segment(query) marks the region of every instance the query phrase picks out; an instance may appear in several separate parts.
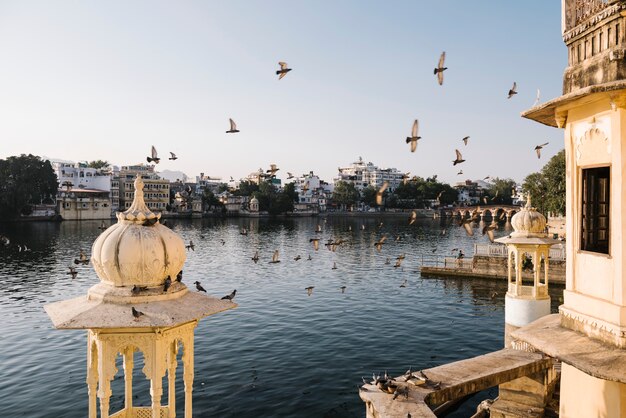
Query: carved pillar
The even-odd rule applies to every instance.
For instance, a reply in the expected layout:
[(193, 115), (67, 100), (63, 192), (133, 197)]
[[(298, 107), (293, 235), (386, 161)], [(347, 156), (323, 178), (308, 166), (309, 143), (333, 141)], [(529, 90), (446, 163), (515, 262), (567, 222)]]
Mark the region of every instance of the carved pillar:
[(97, 418), (97, 394), (98, 372), (98, 353), (96, 343), (91, 331), (88, 331), (87, 369), (86, 382), (88, 386), (88, 394), (89, 398), (88, 407), (88, 414), (89, 418)]
[(169, 349), (168, 356), (169, 358), (167, 375), (168, 373), (168, 402), (169, 418), (175, 418), (176, 414), (175, 381), (176, 375), (177, 361), (176, 357), (178, 352), (178, 340), (174, 339), (169, 345)]
[(129, 346), (130, 347), (125, 348), (123, 354), (123, 362), (125, 382), (125, 409), (131, 413), (132, 413), (132, 409), (133, 381), (134, 355), (134, 348)]
[(190, 337), (186, 337), (184, 343), (184, 351), (182, 359), (183, 360), (184, 372), (183, 376), (184, 380), (185, 402), (185, 418), (192, 418), (192, 397), (194, 374), (194, 347), (193, 332)]
[(153, 343), (153, 354), (151, 360), (150, 358), (152, 374), (150, 378), (151, 382), (151, 388), (150, 390), (152, 402), (152, 418), (160, 418), (161, 403), (161, 399), (163, 391), (163, 386), (162, 381), (166, 370), (165, 363), (166, 352), (164, 348), (164, 339), (159, 336)]
[(97, 337), (98, 363), (99, 378), (98, 387), (98, 396), (100, 400), (100, 418), (109, 418), (109, 405), (111, 394), (110, 382), (116, 374), (115, 359), (116, 351), (111, 347), (111, 343), (107, 340), (102, 340), (100, 335)]
[(516, 278), (515, 295), (520, 295), (522, 292), (522, 259), (523, 253), (520, 253), (520, 250), (516, 247), (515, 252), (516, 250)]
[(537, 297), (537, 293), (539, 288), (539, 284), (540, 266), (541, 261), (539, 257), (539, 252), (536, 246), (533, 255), (533, 281), (534, 283), (532, 291), (532, 295), (535, 299)]

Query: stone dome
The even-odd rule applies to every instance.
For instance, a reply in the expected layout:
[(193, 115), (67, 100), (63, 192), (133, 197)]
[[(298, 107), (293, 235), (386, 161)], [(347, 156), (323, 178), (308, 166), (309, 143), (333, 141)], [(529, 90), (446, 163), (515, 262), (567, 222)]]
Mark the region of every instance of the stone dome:
[(173, 231), (159, 223), (160, 214), (156, 215), (148, 209), (144, 202), (143, 191), (144, 184), (139, 174), (135, 180), (135, 193), (133, 203), (127, 211), (117, 213), (118, 222), (104, 231), (95, 241), (92, 247), (91, 260), (97, 274), (102, 282), (118, 287), (125, 286), (161, 286), (169, 275), (173, 280), (182, 269), (186, 258), (185, 246), (183, 240)]
[(526, 206), (512, 217), (510, 221), (514, 230), (511, 234), (512, 237), (547, 237), (546, 228), (547, 222), (545, 217), (530, 205), (530, 197), (529, 196)]
[(258, 200), (254, 195), (250, 201), (250, 204), (258, 204), (259, 202)]

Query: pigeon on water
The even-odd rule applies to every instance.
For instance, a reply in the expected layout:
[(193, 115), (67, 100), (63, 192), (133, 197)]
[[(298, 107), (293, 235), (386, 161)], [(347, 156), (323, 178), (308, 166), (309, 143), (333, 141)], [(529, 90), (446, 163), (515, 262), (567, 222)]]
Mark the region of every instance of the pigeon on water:
[(422, 138), (418, 135), (418, 120), (416, 119), (413, 124), (411, 133), (411, 137), (407, 137), (406, 140), (406, 144), (410, 144), (410, 148), (411, 152), (415, 152), (417, 145), (418, 140)]
[(131, 306), (132, 312), (133, 317), (137, 319), (144, 315), (144, 313), (135, 309), (136, 308), (132, 307)]
[(437, 77), (439, 85), (442, 85), (444, 80), (444, 76), (443, 72), (448, 68), (444, 66), (445, 56), (445, 50), (441, 55), (439, 60), (438, 65), (434, 70), (434, 74), (438, 76)]
[(199, 281), (195, 281), (194, 283), (196, 287), (197, 291), (201, 292), (205, 292), (206, 294), (206, 290), (203, 287)]
[(230, 125), (230, 129), (225, 133), (236, 133), (240, 132), (237, 128), (236, 124), (233, 120), (232, 118), (229, 119)]
[(71, 266), (69, 266), (69, 272), (67, 274), (72, 276), (72, 279), (75, 279), (77, 275), (77, 272), (75, 267)]
[(171, 152), (169, 152), (171, 156), (167, 159), (172, 160), (177, 160), (178, 158), (175, 153)]
[(540, 159), (541, 157), (541, 149), (545, 146), (549, 144), (549, 142), (546, 142), (546, 143), (539, 145), (538, 145), (534, 148), (537, 154), (537, 158)]
[(159, 159), (158, 154), (156, 149), (153, 145), (151, 148), (151, 157), (147, 157), (147, 161), (148, 163), (153, 162), (157, 165), (160, 161), (160, 157)]
[(283, 78), (288, 72), (292, 70), (293, 69), (288, 68), (288, 64), (285, 62), (279, 62), (280, 70), (278, 70), (277, 69), (276, 74), (279, 75), (279, 80)]
[(259, 261), (259, 257), (258, 252), (257, 250), (252, 258), (252, 260), (255, 264)]
[(163, 292), (167, 292), (169, 288), (170, 287), (172, 282), (170, 276), (169, 276), (165, 279), (164, 283)]
[(514, 96), (513, 95), (517, 94), (517, 90), (516, 92), (517, 87), (516, 82), (514, 82), (512, 87), (509, 91), (508, 93), (508, 97), (507, 98), (509, 99)]
[(455, 149), (456, 158), (457, 159), (453, 160), (453, 166), (455, 166), (465, 161), (462, 156), (462, 155), (458, 149)]
[(230, 300), (232, 301), (235, 297), (237, 291), (235, 288), (230, 294), (225, 296), (220, 299), (224, 300)]

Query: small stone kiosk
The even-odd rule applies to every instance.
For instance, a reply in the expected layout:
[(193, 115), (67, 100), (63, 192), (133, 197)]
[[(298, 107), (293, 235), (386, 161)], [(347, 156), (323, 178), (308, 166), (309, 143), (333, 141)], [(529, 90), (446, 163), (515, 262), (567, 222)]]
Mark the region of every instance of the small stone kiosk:
[[(89, 418), (97, 418), (97, 398), (99, 398), (100, 418), (114, 417), (169, 418), (176, 416), (175, 382), (178, 350), (183, 349), (184, 413), (185, 418), (192, 418), (192, 395), (194, 372), (194, 330), (200, 318), (236, 307), (236, 303), (190, 291), (177, 277), (182, 278), (182, 270), (186, 255), (183, 241), (177, 234), (159, 223), (160, 215), (154, 215), (144, 203), (142, 179), (138, 176), (135, 181), (135, 194), (133, 203), (127, 211), (117, 214), (118, 222), (103, 232), (93, 244), (91, 261), (101, 282), (89, 288), (88, 295), (44, 306), (56, 329), (88, 329), (87, 358), (87, 380), (89, 399)], [(150, 382), (151, 406), (133, 406), (133, 380), (134, 352), (142, 352), (144, 359), (143, 373)], [(118, 354), (122, 355), (125, 381), (125, 407), (121, 410), (110, 414), (111, 382), (117, 372), (116, 361)], [(167, 372), (168, 401), (165, 406), (162, 401), (163, 387), (162, 382)]]
[[(551, 300), (548, 291), (548, 271), (550, 246), (560, 243), (560, 241), (549, 238), (546, 232), (547, 219), (532, 206), (529, 198), (525, 207), (511, 218), (511, 222), (514, 232), (507, 236), (495, 240), (508, 246), (508, 287), (505, 299), (505, 347), (510, 345), (510, 333), (515, 330), (532, 322), (550, 313)], [(532, 284), (525, 285), (522, 278), (523, 268), (523, 261), (526, 256), (532, 263)]]

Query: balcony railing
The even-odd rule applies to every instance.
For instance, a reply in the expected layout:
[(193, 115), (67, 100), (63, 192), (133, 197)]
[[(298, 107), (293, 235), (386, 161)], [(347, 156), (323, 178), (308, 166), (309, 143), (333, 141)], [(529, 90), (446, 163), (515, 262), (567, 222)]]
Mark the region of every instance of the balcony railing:
[[(474, 255), (488, 256), (495, 257), (507, 257), (508, 252), (507, 251), (506, 245), (500, 244), (474, 244)], [(553, 246), (550, 250), (549, 254), (549, 258), (555, 260), (564, 260), (566, 257), (565, 252), (565, 248), (562, 246)]]

